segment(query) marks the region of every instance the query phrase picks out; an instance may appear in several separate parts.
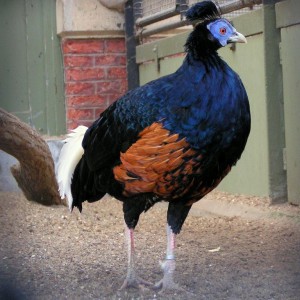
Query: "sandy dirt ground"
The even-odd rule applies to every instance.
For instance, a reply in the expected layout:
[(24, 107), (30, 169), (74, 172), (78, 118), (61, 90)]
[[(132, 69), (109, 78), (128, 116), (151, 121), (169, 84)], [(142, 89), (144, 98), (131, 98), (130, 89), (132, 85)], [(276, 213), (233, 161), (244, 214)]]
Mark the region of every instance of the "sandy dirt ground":
[[(237, 196), (216, 192), (210, 194), (208, 202), (215, 198), (225, 212), (216, 214), (209, 209), (195, 208), (188, 217), (182, 231), (177, 240), (177, 253), (176, 280), (186, 291), (160, 294), (152, 289), (143, 291), (131, 288), (124, 291), (117, 291), (124, 279), (127, 263), (127, 256), (124, 244), (123, 219), (121, 203), (108, 197), (98, 202), (84, 205), (82, 215), (77, 210), (70, 214), (66, 207), (46, 207), (27, 201), (21, 194), (0, 192), (0, 299), (209, 299), (300, 299), (300, 209), (286, 204), (269, 206), (265, 199)], [(147, 213), (142, 215), (136, 231), (136, 245), (138, 272), (145, 279), (155, 282), (161, 279), (162, 273), (158, 262), (164, 258), (165, 250), (165, 233), (166, 205), (158, 204)], [(253, 213), (248, 216), (235, 211), (231, 216), (226, 213), (238, 204), (242, 204)]]

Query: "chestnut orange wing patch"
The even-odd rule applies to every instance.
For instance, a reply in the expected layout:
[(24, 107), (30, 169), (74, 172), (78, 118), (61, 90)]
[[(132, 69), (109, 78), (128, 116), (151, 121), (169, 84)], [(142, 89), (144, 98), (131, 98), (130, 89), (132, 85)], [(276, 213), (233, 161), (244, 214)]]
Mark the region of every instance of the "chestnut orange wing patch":
[(140, 133), (139, 138), (125, 153), (121, 153), (121, 164), (115, 167), (113, 171), (116, 180), (123, 184), (124, 188), (123, 195), (128, 196), (140, 193), (154, 193), (164, 198), (174, 199), (181, 197), (187, 193), (192, 185), (194, 180), (192, 175), (201, 172), (199, 165), (200, 165), (201, 156), (195, 150), (191, 149), (188, 143), (184, 139), (180, 139), (178, 134), (172, 134), (158, 123), (154, 123), (146, 128)]

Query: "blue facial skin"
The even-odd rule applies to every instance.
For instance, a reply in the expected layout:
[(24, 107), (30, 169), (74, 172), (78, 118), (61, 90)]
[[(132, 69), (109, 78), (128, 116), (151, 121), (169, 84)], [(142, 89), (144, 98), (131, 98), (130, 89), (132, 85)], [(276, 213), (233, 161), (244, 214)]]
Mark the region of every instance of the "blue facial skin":
[(222, 46), (226, 46), (229, 38), (236, 33), (236, 31), (234, 27), (226, 20), (222, 19), (223, 20), (217, 20), (214, 22), (210, 23), (207, 25), (207, 29), (208, 29), (215, 39), (217, 39)]

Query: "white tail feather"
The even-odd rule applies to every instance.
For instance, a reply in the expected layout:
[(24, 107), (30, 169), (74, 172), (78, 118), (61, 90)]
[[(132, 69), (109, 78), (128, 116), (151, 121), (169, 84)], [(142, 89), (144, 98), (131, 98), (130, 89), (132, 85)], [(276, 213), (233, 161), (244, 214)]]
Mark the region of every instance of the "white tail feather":
[(82, 141), (85, 133), (88, 127), (83, 126), (79, 126), (70, 133), (64, 141), (65, 143), (62, 148), (60, 154), (58, 162), (57, 172), (56, 176), (59, 187), (59, 192), (62, 199), (67, 198), (69, 208), (71, 211), (72, 207), (73, 199), (71, 191), (71, 183), (74, 171), (84, 152), (82, 145)]

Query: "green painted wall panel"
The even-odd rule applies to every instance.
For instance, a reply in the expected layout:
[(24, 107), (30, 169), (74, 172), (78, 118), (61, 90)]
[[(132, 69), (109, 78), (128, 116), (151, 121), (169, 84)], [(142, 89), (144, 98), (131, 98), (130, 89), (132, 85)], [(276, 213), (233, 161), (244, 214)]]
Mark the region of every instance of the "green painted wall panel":
[(0, 99), (1, 107), (9, 111), (22, 112), (29, 112), (29, 102), (27, 96), (27, 88), (28, 84), (27, 79), (27, 53), (25, 45), (26, 45), (26, 21), (24, 16), (25, 6), (25, 2), (21, 1), (19, 4), (17, 1), (1, 0), (0, 3), (1, 7), (0, 12), (0, 39), (1, 43), (0, 50)]
[(299, 13), (300, 9), (300, 2), (297, 0), (289, 0), (280, 2), (275, 5), (276, 13), (276, 27), (280, 30), (281, 36), (280, 50), (281, 55), (283, 90), (283, 104), (285, 131), (285, 136), (286, 146), (285, 151), (287, 178), (287, 187), (288, 201), (291, 203), (300, 205), (300, 187), (299, 183), (300, 173), (300, 157), (299, 153), (300, 145), (300, 127), (299, 123), (300, 109), (300, 82), (299, 78), (300, 70), (299, 52), (300, 48), (300, 17)]
[(264, 46), (266, 90), (267, 108), (266, 114), (268, 130), (268, 155), (270, 198), (281, 201), (287, 199), (287, 181), (283, 155), (285, 144), (285, 140), (283, 106), (283, 97), (282, 68), (280, 62), (280, 53), (279, 49), (280, 39), (280, 30), (276, 28), (276, 15), (274, 5), (265, 5), (263, 10), (264, 34)]
[[(51, 1), (51, 7), (49, 7), (50, 3), (46, 4), (43, 0), (41, 9), (43, 13), (43, 36), (49, 38), (44, 38), (44, 75), (45, 73), (44, 82), (44, 86), (43, 93), (44, 91), (45, 107), (47, 128), (48, 132), (65, 133), (65, 120), (66, 116), (65, 111), (64, 84), (63, 73), (63, 66), (62, 55), (60, 45), (60, 41), (56, 34), (56, 17), (55, 13), (56, 9), (55, 5), (55, 1)], [(54, 13), (49, 14), (49, 9), (51, 9)]]
[(218, 189), (230, 192), (241, 193), (250, 195), (269, 196), (270, 191), (269, 188), (268, 148), (266, 110), (267, 108), (266, 99), (264, 69), (264, 51), (263, 34), (247, 37), (248, 44), (237, 45), (235, 52), (231, 50), (227, 47), (222, 49), (219, 53), (223, 58), (240, 76), (245, 86), (249, 99), (252, 118), (251, 131), (246, 148), (241, 158), (228, 176), (223, 180)]
[[(281, 41), (283, 77), (284, 87), (284, 106), (285, 120), (286, 142), (286, 161), (287, 171), (288, 193), (288, 198), (289, 202), (300, 205), (300, 186), (299, 182), (300, 174), (300, 74), (300, 64), (299, 60), (300, 42), (300, 24), (297, 25), (281, 29), (282, 43)], [(295, 47), (297, 43), (299, 47)], [(299, 18), (299, 24), (300, 22), (300, 16)]]
[(142, 45), (138, 46), (137, 49), (136, 60), (138, 64), (157, 58), (161, 58), (183, 52), (184, 50), (184, 45), (187, 38), (190, 32), (183, 32), (185, 33), (177, 34), (176, 38), (172, 37), (165, 38), (158, 41), (156, 41)]
[(159, 61), (160, 67), (160, 71), (158, 70), (158, 66), (156, 62), (153, 62), (145, 64), (141, 64), (139, 68), (140, 72), (140, 84), (142, 85), (156, 78), (164, 76), (176, 71), (182, 63), (183, 59), (183, 57), (171, 57), (173, 58), (168, 58), (162, 59)]
[[(26, 10), (25, 10), (27, 22), (27, 60), (28, 68), (27, 72), (28, 80), (28, 95), (31, 108), (31, 113), (29, 122), (38, 130), (42, 133), (46, 133), (46, 113), (45, 108), (44, 89), (46, 88), (45, 77), (44, 59), (45, 54), (43, 44), (44, 46), (43, 24), (42, 4), (40, 1), (28, 0), (26, 2)], [(39, 30), (37, 30), (37, 26), (39, 26)]]
[(39, 131), (43, 134), (59, 134), (64, 133), (66, 129), (65, 120), (65, 105), (64, 101), (62, 55), (60, 49), (60, 42), (56, 34), (56, 0), (45, 1), (41, 0), (0, 0), (1, 9), (0, 12), (0, 20), (1, 24), (0, 31), (1, 44), (0, 51), (1, 62), (0, 77), (0, 95), (1, 107), (16, 115), (24, 121)]
[(275, 9), (276, 7), (276, 19), (277, 27), (280, 28), (289, 26), (299, 24), (300, 0), (286, 0), (288, 1), (283, 1), (276, 4)]

